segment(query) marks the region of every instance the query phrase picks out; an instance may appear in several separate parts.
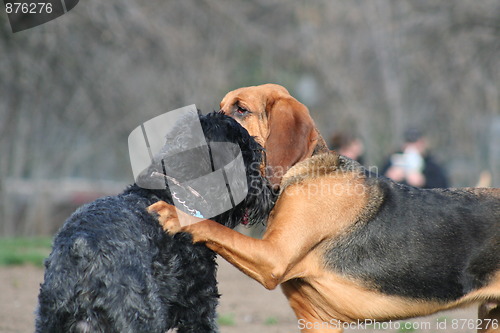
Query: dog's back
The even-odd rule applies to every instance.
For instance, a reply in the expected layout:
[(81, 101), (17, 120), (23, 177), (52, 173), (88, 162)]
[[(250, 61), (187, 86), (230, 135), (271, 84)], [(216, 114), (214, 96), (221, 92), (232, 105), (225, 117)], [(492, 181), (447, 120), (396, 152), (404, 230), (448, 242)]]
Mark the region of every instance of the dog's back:
[[(45, 282), (42, 286), (39, 298), (40, 304), (36, 332), (165, 332), (187, 310), (184, 303), (192, 302), (195, 297), (184, 282), (192, 281), (193, 287), (200, 281), (198, 288), (203, 288), (209, 304), (216, 303), (217, 291), (215, 277), (215, 267), (212, 263), (214, 254), (203, 246), (192, 246), (188, 235), (172, 238), (163, 232), (155, 219), (147, 213), (146, 207), (157, 201), (157, 197), (148, 198), (129, 191), (118, 196), (103, 198), (80, 208), (69, 218), (54, 240), (54, 250), (46, 262)], [(192, 262), (187, 258), (189, 254), (198, 261)]]
[[(138, 183), (155, 186), (146, 189), (133, 185), (120, 195), (99, 199), (78, 209), (65, 223), (55, 238), (52, 252), (46, 262), (45, 282), (41, 285), (36, 329), (37, 333), (48, 332), (136, 332), (163, 333), (172, 327), (184, 332), (217, 332), (216, 309), (219, 295), (217, 291), (215, 254), (202, 244), (193, 244), (189, 234), (167, 235), (155, 218), (145, 209), (160, 200), (173, 204), (173, 200), (188, 207), (200, 199), (189, 186), (184, 187), (179, 183), (177, 190), (193, 194), (189, 197), (170, 194), (165, 176), (198, 174), (201, 163), (212, 164), (211, 158), (204, 155), (205, 161), (192, 149), (186, 153), (196, 139), (185, 123), (180, 122), (169, 133), (165, 145), (148, 167), (138, 178)], [(237, 144), (240, 148), (244, 172), (238, 175), (237, 183), (247, 187), (247, 193), (237, 205), (212, 218), (230, 228), (234, 228), (245, 217), (248, 221), (265, 221), (273, 203), (272, 192), (267, 181), (252, 164), (261, 165), (263, 148), (233, 119), (219, 113), (213, 113), (199, 118), (207, 142), (228, 142)], [(234, 162), (224, 166), (229, 175), (237, 166)], [(211, 187), (202, 189), (212, 196)], [(178, 155), (172, 155), (176, 152), (184, 152)]]
[(369, 172), (356, 162), (333, 153), (315, 156), (297, 164), (288, 171), (282, 182), (282, 191), (293, 184), (312, 181), (316, 178), (334, 176), (340, 174), (355, 174), (365, 182), (362, 189), (370, 199), (356, 222), (338, 237), (330, 241), (323, 259), (331, 270), (366, 282), (367, 287), (377, 286), (378, 290), (385, 294), (420, 299), (430, 299), (442, 301), (452, 301), (484, 286), (500, 268), (500, 189), (486, 188), (442, 189), (421, 189), (396, 183), (384, 177), (379, 177)]
[(375, 211), (365, 215), (371, 217), (366, 221), (362, 221), (343, 238), (338, 240), (325, 255), (329, 265), (333, 269), (376, 285), (378, 290), (386, 294), (421, 299), (431, 299), (441, 301), (454, 301), (472, 291), (485, 286), (496, 271), (500, 269), (499, 257), (500, 249), (500, 189), (437, 189), (425, 190), (401, 185), (384, 178), (376, 178), (367, 180), (371, 187), (379, 191), (378, 195), (371, 195), (381, 201)]

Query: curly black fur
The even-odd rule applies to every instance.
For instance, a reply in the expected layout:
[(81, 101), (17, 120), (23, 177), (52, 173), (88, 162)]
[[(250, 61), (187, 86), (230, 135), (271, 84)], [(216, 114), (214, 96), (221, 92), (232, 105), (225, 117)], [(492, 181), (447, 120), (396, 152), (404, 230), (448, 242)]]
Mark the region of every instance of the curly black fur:
[[(216, 307), (219, 297), (217, 288), (215, 254), (203, 245), (192, 244), (190, 235), (182, 233), (172, 237), (163, 232), (156, 218), (145, 211), (148, 206), (160, 200), (173, 203), (170, 190), (148, 190), (134, 184), (117, 196), (105, 197), (83, 206), (70, 216), (54, 239), (53, 250), (46, 262), (45, 278), (40, 290), (35, 332), (120, 332), (132, 332), (165, 333), (168, 329), (177, 328), (179, 332), (217, 332)], [(246, 169), (248, 193), (244, 200), (233, 209), (212, 219), (232, 228), (240, 222), (245, 214), (250, 216), (252, 222), (265, 221), (273, 203), (273, 197), (267, 182), (260, 174), (258, 166), (262, 157), (262, 149), (236, 121), (219, 113), (212, 113), (199, 118), (208, 142), (231, 142), (240, 145)], [(185, 175), (193, 171), (184, 158), (178, 160), (170, 158), (167, 168), (162, 161), (163, 157), (177, 150), (182, 151), (191, 141), (190, 133), (181, 122), (167, 137), (167, 144), (151, 165), (139, 178), (144, 182), (165, 181), (153, 175), (165, 171)]]

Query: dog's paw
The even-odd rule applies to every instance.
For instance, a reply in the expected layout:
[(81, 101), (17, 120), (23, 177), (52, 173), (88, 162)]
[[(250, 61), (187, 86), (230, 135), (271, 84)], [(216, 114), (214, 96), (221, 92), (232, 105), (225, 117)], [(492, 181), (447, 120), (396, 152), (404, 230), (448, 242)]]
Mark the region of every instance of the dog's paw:
[(160, 224), (165, 232), (166, 232), (170, 235), (173, 235), (178, 233), (181, 232), (181, 226), (178, 218), (176, 217), (172, 217), (167, 219), (163, 219), (161, 216), (159, 219)]
[(159, 201), (147, 207), (147, 211), (152, 214), (159, 214), (160, 211), (169, 207), (170, 205), (164, 201)]
[(154, 204), (148, 207), (148, 212), (158, 214), (158, 220), (164, 231), (170, 234), (175, 234), (181, 231), (181, 225), (179, 220), (175, 206), (169, 204), (163, 201), (159, 201)]

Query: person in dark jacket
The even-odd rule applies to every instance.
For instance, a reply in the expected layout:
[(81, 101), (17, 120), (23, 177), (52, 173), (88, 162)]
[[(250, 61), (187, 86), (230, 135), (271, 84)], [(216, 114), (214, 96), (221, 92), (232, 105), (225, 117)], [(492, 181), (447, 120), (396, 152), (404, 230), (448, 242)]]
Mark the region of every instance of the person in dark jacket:
[(354, 160), (363, 165), (364, 163), (364, 145), (361, 139), (354, 135), (350, 133), (344, 132), (338, 132), (331, 136), (329, 148), (336, 151), (336, 152), (353, 160)]
[(448, 178), (445, 171), (436, 161), (430, 153), (428, 149), (428, 143), (425, 137), (421, 131), (415, 128), (410, 128), (405, 131), (404, 136), (405, 142), (400, 152), (392, 154), (382, 169), (382, 174), (396, 181), (404, 184), (422, 188), (445, 188), (449, 186)]

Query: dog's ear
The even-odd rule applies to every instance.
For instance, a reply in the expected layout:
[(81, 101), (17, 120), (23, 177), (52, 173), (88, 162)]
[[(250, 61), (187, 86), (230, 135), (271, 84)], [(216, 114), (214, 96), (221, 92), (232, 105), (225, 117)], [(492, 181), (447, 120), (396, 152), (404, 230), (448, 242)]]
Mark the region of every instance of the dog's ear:
[(266, 175), (274, 187), (279, 186), (281, 179), (288, 169), (298, 162), (311, 156), (318, 140), (318, 133), (307, 108), (291, 96), (282, 96), (274, 101), (274, 103), (268, 103), (266, 113), (267, 113), (269, 128), (269, 135), (265, 143), (266, 157)]

